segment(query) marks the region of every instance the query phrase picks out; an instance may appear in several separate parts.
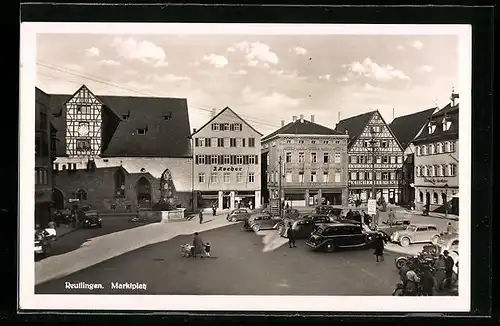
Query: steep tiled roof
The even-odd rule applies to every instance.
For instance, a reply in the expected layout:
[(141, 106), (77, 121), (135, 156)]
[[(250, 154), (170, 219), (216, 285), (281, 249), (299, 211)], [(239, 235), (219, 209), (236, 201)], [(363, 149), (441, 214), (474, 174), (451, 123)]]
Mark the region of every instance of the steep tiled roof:
[(411, 141), (416, 137), (418, 133), (422, 128), (426, 124), (436, 108), (433, 108), (403, 116), (398, 117), (393, 120), (389, 126), (400, 143), (405, 150)]
[(291, 122), (263, 138), (262, 141), (267, 140), (277, 135), (282, 134), (310, 135), (343, 135), (344, 133), (339, 132), (321, 125), (303, 119), (303, 123), (299, 118), (295, 122)]
[[(157, 157), (189, 157), (191, 149), (189, 140), (190, 128), (187, 104), (187, 99), (146, 97), (114, 96), (104, 96), (96, 95), (96, 97), (104, 103), (102, 131), (103, 137), (103, 151), (102, 156)], [(56, 136), (60, 140), (57, 145), (57, 156), (66, 156), (66, 143), (65, 139), (66, 125), (66, 113), (63, 106), (73, 95), (57, 95), (50, 95), (51, 100), (52, 122), (57, 130)], [(147, 132), (143, 135), (137, 135), (137, 128), (147, 128)], [(128, 119), (123, 119), (122, 115), (129, 115)], [(164, 116), (170, 116), (167, 121)]]
[(208, 125), (214, 120), (224, 113), (224, 112), (229, 111), (232, 113), (239, 119), (243, 122), (250, 128), (257, 133), (262, 136), (262, 135), (263, 134), (256, 130), (256, 129), (243, 119), (235, 112), (230, 108), (229, 107), (225, 107), (225, 108), (212, 118), (196, 131), (192, 134), (190, 135), (192, 136), (194, 135), (203, 129)]
[[(429, 134), (428, 128), (424, 128), (419, 136), (412, 141), (416, 144), (425, 143), (440, 140), (450, 140), (458, 138), (459, 120), (459, 105), (451, 106), (453, 105), (449, 104), (443, 108), (432, 115), (432, 116), (427, 122), (433, 121), (435, 123), (436, 127), (433, 133)], [(445, 117), (451, 122), (450, 129), (445, 131), (443, 130), (443, 126), (442, 121)]]
[(370, 121), (373, 116), (377, 111), (372, 111), (365, 113), (352, 117), (339, 121), (336, 126), (335, 131), (345, 134), (346, 130), (347, 130), (349, 137), (348, 146), (351, 146), (362, 133), (366, 126)]

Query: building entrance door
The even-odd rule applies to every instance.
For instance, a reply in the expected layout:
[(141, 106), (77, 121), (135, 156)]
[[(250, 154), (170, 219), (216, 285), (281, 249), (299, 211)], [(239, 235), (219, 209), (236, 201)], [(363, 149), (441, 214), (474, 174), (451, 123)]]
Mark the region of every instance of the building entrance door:
[(150, 208), (151, 206), (151, 199), (152, 201), (151, 192), (151, 184), (146, 178), (142, 177), (138, 180), (137, 185), (137, 200), (139, 207), (144, 208)]
[(64, 208), (64, 197), (62, 193), (59, 189), (55, 188), (53, 188), (52, 195), (53, 208), (59, 210), (65, 209)]

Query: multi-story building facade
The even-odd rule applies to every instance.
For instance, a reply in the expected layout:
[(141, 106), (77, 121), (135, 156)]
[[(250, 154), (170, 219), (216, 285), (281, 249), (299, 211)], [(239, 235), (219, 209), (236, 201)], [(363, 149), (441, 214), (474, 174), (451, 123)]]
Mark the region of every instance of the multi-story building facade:
[(198, 130), (194, 130), (191, 136), (193, 144), (194, 170), (193, 188), (197, 195), (195, 203), (196, 207), (209, 207), (216, 204), (219, 209), (232, 209), (239, 206), (251, 206), (257, 208), (261, 206), (261, 193), (260, 156), (261, 146), (260, 139), (262, 135), (227, 106)]
[(279, 199), (293, 207), (302, 206), (310, 206), (325, 203), (340, 205), (347, 203), (347, 135), (315, 123), (313, 114), (310, 121), (305, 120), (301, 114), (300, 119), (294, 116), (293, 121), (285, 125), (283, 120), (281, 128), (262, 139), (262, 168), (267, 177), (265, 181), (267, 190), (265, 200), (274, 199)]
[(393, 120), (389, 126), (403, 148), (403, 164), (396, 174), (396, 177), (399, 183), (400, 195), (398, 205), (408, 205), (415, 202), (414, 179), (414, 160), (415, 148), (411, 142), (420, 134), (430, 118), (437, 108), (432, 108), (403, 116), (398, 117)]
[(90, 205), (99, 210), (125, 210), (137, 206), (150, 207), (162, 197), (175, 198), (177, 206), (190, 207), (192, 203), (191, 170), (192, 157), (189, 138), (190, 128), (186, 99), (138, 97), (106, 96), (95, 95), (84, 84), (72, 95), (48, 95), (54, 125), (57, 130), (58, 141), (56, 149), (57, 159), (53, 162), (54, 184), (53, 201), (56, 208), (68, 207), (70, 202), (77, 200)]
[[(340, 132), (349, 134), (348, 144), (349, 166), (348, 164), (349, 176), (349, 194), (351, 199), (354, 200), (360, 199), (363, 203), (369, 198), (374, 198), (379, 199), (382, 195), (387, 203), (398, 203), (400, 194), (399, 185), (396, 174), (403, 164), (403, 150), (399, 142), (381, 115), (377, 110), (339, 121), (335, 129)], [(376, 197), (372, 195), (374, 188)]]
[(412, 143), (415, 147), (415, 196), (417, 209), (421, 209), (428, 204), (430, 211), (446, 212), (458, 215), (458, 202), (459, 180), (458, 164), (459, 162), (459, 144), (458, 140), (459, 124), (459, 104), (454, 102), (458, 95), (452, 94), (452, 102), (432, 115), (426, 126), (422, 131), (420, 135), (414, 139)]
[(35, 120), (35, 223), (42, 225), (46, 225), (50, 220), (52, 204), (52, 193), (53, 189), (52, 170), (52, 162), (55, 158), (54, 155), (55, 144), (54, 129), (51, 123), (50, 101), (50, 97), (39, 89), (36, 89), (36, 94), (35, 109), (36, 113)]

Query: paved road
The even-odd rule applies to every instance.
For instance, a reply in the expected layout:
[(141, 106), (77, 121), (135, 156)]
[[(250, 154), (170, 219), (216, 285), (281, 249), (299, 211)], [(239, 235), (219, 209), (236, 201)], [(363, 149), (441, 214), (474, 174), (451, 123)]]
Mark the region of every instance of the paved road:
[(104, 235), (129, 229), (144, 225), (150, 223), (138, 222), (130, 222), (129, 220), (132, 216), (104, 216), (102, 219), (102, 228), (82, 228), (61, 236), (57, 241), (53, 242), (51, 256), (60, 255), (77, 249), (90, 239)]
[[(303, 240), (297, 242), (298, 248), (288, 248), (285, 239), (277, 237), (275, 232), (269, 231), (256, 233), (241, 231), (241, 223), (228, 223), (229, 226), (201, 233), (202, 239), (211, 243), (213, 248), (212, 259), (196, 259), (180, 257), (179, 245), (191, 242), (191, 236), (178, 236), (168, 241), (152, 245), (130, 252), (80, 271), (58, 280), (53, 280), (39, 285), (34, 289), (37, 294), (81, 293), (104, 294), (161, 294), (184, 295), (384, 295), (390, 295), (399, 278), (393, 262), (394, 256), (388, 253), (384, 262), (376, 263), (372, 250), (356, 250), (331, 253), (313, 252), (307, 248)], [(65, 282), (101, 283), (105, 289), (92, 291), (86, 290), (65, 289)], [(111, 290), (111, 282), (137, 282), (147, 284), (147, 290)]]

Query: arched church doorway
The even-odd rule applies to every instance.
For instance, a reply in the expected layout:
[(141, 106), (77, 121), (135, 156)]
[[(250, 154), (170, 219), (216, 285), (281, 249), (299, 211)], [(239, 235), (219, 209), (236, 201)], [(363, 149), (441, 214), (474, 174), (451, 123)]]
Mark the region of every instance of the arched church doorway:
[(62, 192), (58, 189), (57, 188), (53, 188), (52, 195), (52, 205), (53, 209), (60, 210), (64, 209), (64, 196)]
[(145, 177), (141, 177), (137, 182), (136, 188), (137, 192), (137, 199), (139, 207), (143, 208), (141, 207), (147, 208), (151, 207), (151, 202), (152, 198), (151, 193), (151, 184)]

